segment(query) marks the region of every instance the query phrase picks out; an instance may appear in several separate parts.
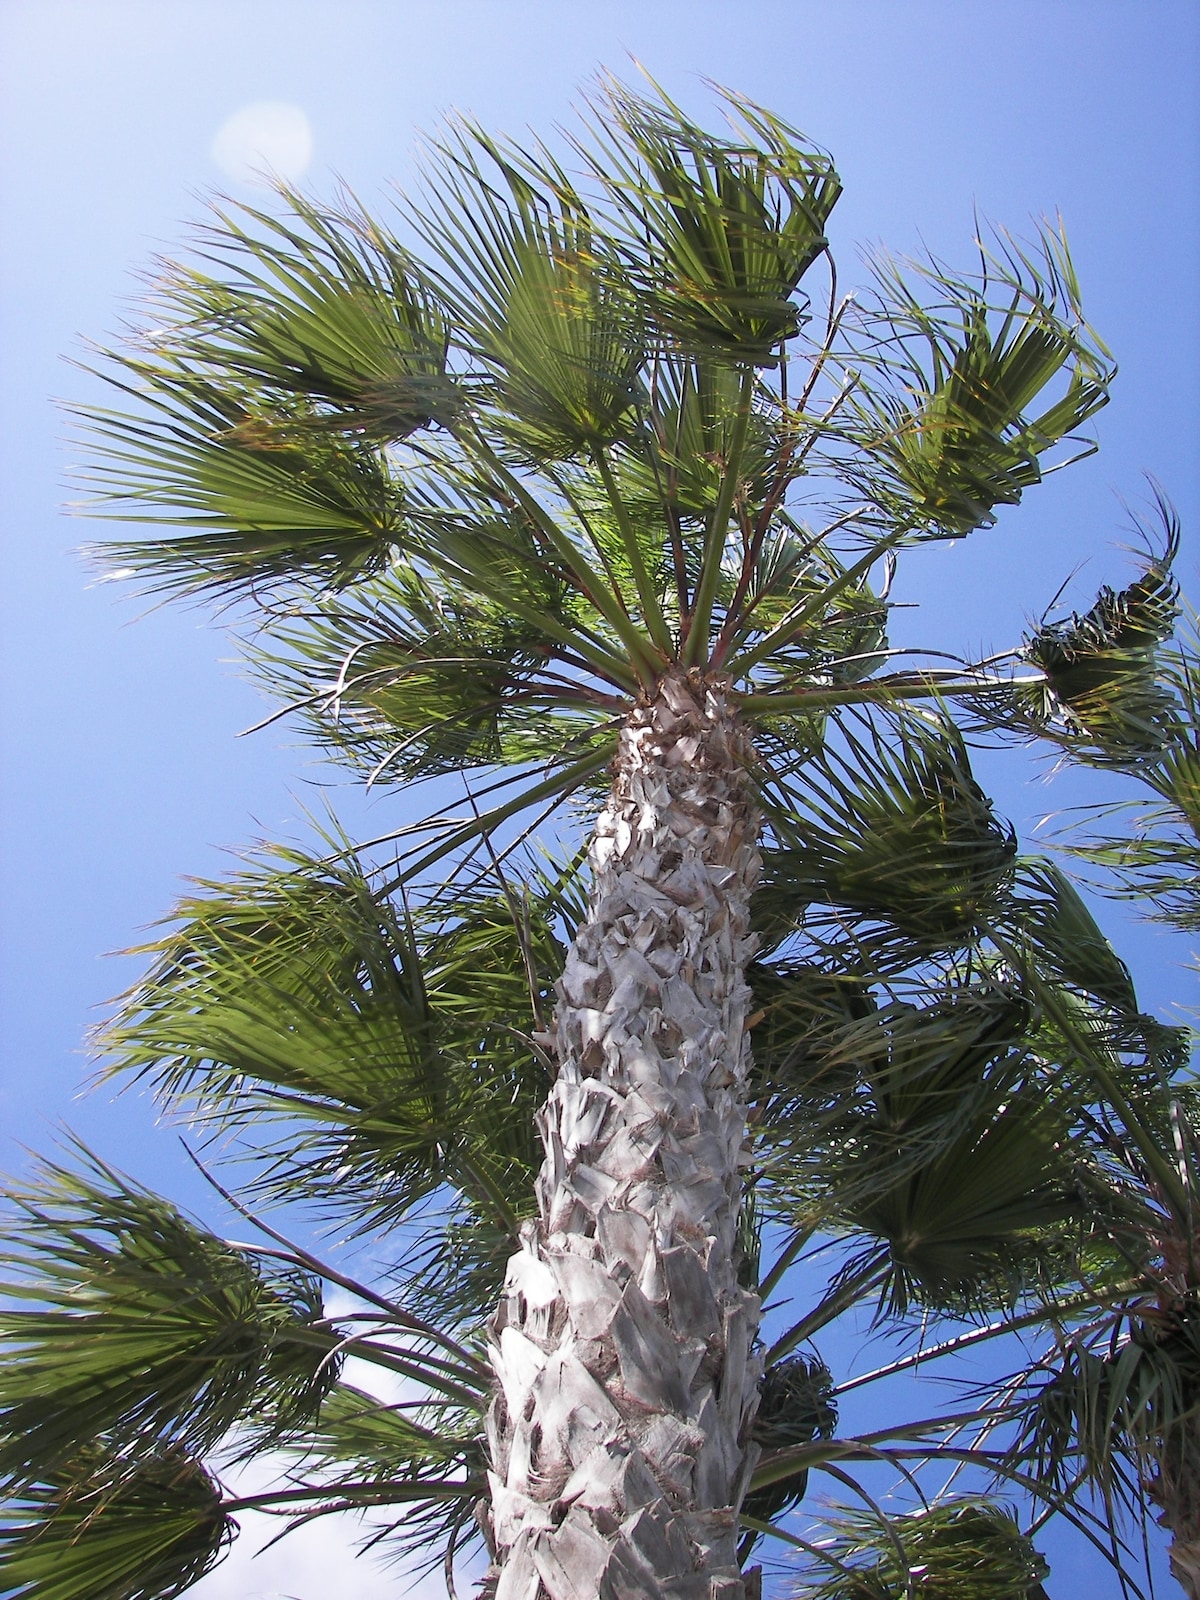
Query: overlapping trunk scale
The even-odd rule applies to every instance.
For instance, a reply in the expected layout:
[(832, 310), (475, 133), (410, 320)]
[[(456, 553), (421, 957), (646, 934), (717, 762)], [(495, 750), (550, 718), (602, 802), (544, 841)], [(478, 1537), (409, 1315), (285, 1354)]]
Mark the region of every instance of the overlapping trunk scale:
[(591, 904), (561, 978), (553, 1039), (559, 1075), (539, 1120), (546, 1153), (538, 1185), (539, 1219), (526, 1227), (489, 1334), (498, 1386), (488, 1419), (492, 1496), (489, 1529), (495, 1560), (485, 1588), (505, 1600), (745, 1600), (752, 1586), (737, 1563), (737, 1509), (757, 1452), (747, 1439), (757, 1399), (757, 1297), (738, 1284), (738, 1221), (746, 1132), (749, 900), (759, 868), (758, 819), (745, 769), (751, 752), (722, 684), (680, 671), (664, 679), (654, 699), (632, 711), (622, 735), (612, 790), (591, 844)]

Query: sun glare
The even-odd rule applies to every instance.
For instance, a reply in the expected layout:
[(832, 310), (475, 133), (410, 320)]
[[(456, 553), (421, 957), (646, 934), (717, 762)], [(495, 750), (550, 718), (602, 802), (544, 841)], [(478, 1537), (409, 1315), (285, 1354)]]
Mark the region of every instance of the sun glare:
[(264, 101), (250, 104), (233, 113), (218, 129), (211, 147), (211, 155), (216, 164), (227, 176), (243, 183), (260, 184), (275, 178), (295, 181), (302, 177), (311, 162), (314, 142), (308, 118), (301, 108), (288, 103)]

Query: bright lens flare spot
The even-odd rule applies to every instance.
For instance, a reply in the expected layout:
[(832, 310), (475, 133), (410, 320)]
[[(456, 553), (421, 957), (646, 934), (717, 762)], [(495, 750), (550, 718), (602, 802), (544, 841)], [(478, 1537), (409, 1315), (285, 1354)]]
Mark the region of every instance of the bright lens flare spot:
[(267, 184), (274, 178), (294, 182), (301, 178), (311, 162), (313, 151), (313, 135), (307, 116), (298, 106), (280, 102), (262, 101), (243, 107), (228, 118), (218, 130), (211, 147), (212, 159), (228, 177), (247, 184)]

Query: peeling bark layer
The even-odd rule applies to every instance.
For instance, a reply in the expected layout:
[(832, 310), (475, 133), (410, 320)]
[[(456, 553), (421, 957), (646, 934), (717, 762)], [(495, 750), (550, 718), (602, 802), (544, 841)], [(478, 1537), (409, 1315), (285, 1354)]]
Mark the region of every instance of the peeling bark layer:
[(490, 1331), (490, 1356), (499, 1382), (487, 1422), (492, 1510), (484, 1519), (495, 1558), (484, 1591), (510, 1600), (747, 1600), (756, 1585), (737, 1563), (737, 1509), (758, 1451), (747, 1440), (757, 1398), (757, 1298), (737, 1283), (737, 1231), (745, 1134), (750, 894), (759, 868), (758, 819), (744, 771), (750, 751), (720, 684), (680, 673), (665, 679), (652, 703), (634, 708), (622, 736), (612, 790), (592, 842), (593, 899), (562, 976), (552, 1040), (559, 1076), (539, 1119), (546, 1155), (538, 1184), (539, 1220), (527, 1224)]

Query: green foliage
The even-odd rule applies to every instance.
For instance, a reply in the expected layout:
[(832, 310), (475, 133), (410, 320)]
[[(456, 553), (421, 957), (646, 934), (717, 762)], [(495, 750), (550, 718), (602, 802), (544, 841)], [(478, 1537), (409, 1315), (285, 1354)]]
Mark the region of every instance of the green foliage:
[(495, 1216), (496, 1194), (523, 1193), (535, 1161), (532, 1116), (546, 1089), (544, 1074), (526, 1038), (535, 1007), (521, 945), (528, 940), (543, 998), (563, 956), (542, 907), (530, 900), (518, 923), (505, 898), (460, 898), (446, 916), (429, 911), (409, 919), (371, 885), (352, 859), (335, 865), (281, 849), (259, 867), (180, 905), (178, 928), (148, 949), (155, 962), (106, 1030), (103, 1041), (117, 1068), (152, 1074), (159, 1093), (227, 1126), (283, 1124), (280, 1143), (267, 1146), (263, 1190), (286, 1198), (300, 1192), (327, 1205), (350, 1206), (379, 1223), (402, 1214), (449, 1181)]
[(772, 857), (763, 897), (794, 925), (807, 905), (827, 904), (876, 921), (918, 949), (935, 950), (968, 945), (978, 932), (981, 918), (1000, 902), (1011, 880), (1016, 846), (1011, 831), (999, 823), (971, 774), (965, 744), (946, 719), (911, 716), (897, 720), (861, 716), (842, 722), (843, 749), (831, 742), (786, 785), (786, 811), (770, 815), (783, 847)]
[(797, 131), (742, 97), (721, 90), (721, 97), (744, 131), (745, 143), (715, 138), (690, 120), (658, 90), (652, 99), (639, 96), (613, 80), (605, 81), (602, 98), (592, 106), (594, 147), (578, 146), (617, 214), (622, 270), (644, 298), (657, 327), (688, 350), (711, 350), (738, 360), (773, 361), (778, 345), (798, 333), (801, 318), (793, 297), (802, 277), (827, 248), (823, 229), (842, 188), (828, 155), (806, 147)]
[(235, 373), (268, 409), (300, 407), (298, 442), (310, 449), (319, 426), (390, 444), (434, 423), (449, 423), (462, 404), (446, 366), (449, 338), (445, 320), (416, 267), (394, 236), (353, 203), (326, 210), (285, 186), (283, 216), (246, 206), (216, 213), (217, 222), (198, 231), (199, 258), (222, 275), (170, 263), (155, 289), (155, 305), (178, 329), (175, 346), (183, 360), (220, 378)]
[(323, 1317), (319, 1284), (306, 1273), (263, 1269), (255, 1259), (190, 1223), (173, 1207), (96, 1163), (76, 1171), (46, 1165), (37, 1183), (9, 1191), (16, 1210), (4, 1259), (7, 1293), (20, 1301), (0, 1310), (0, 1338), (6, 1350), (0, 1383), (0, 1473), (9, 1484), (36, 1483), (42, 1474), (65, 1469), (83, 1447), (100, 1438), (130, 1461), (171, 1444), (192, 1453), (210, 1449), (234, 1427), (270, 1411), (277, 1426), (296, 1426), (311, 1416), (336, 1375), (335, 1336)]
[(200, 1579), (216, 1562), (235, 1532), (213, 1481), (200, 1465), (175, 1448), (169, 1447), (132, 1465), (83, 1459), (64, 1464), (63, 1471), (25, 1490), (6, 1509), (4, 1526), (0, 1530), (0, 1573), (6, 1594), (17, 1600), (168, 1600)]
[[(1019, 503), (1022, 492), (1042, 479), (1041, 455), (1077, 429), (1106, 402), (1111, 367), (1104, 350), (1082, 323), (1076, 283), (1064, 237), (1044, 227), (1038, 241), (1038, 259), (1000, 235), (998, 258), (983, 253), (982, 274), (975, 280), (954, 278), (936, 263), (914, 265), (915, 275), (943, 298), (926, 306), (895, 263), (883, 260), (876, 267), (879, 295), (873, 339), (893, 341), (899, 352), (893, 370), (906, 372), (903, 397), (873, 388), (870, 372), (857, 405), (864, 441), (897, 496), (896, 514), (909, 517), (914, 527), (936, 537), (959, 537), (994, 521), (995, 507)], [(1066, 391), (1035, 417), (1028, 410), (1059, 374), (1067, 373)]]
[(1070, 1488), (1081, 1478), (1094, 1486), (1107, 1501), (1124, 1501), (1127, 1509), (1137, 1510), (1146, 1491), (1161, 1498), (1164, 1478), (1192, 1483), (1199, 1458), (1195, 1421), (1200, 1401), (1200, 1345), (1195, 1304), (1188, 1301), (1120, 1331), (1110, 1325), (1092, 1336), (1069, 1339), (1048, 1359), (1044, 1372), (1030, 1374), (1029, 1395), (1012, 1456), (1050, 1486)]
[[(993, 1504), (965, 1499), (949, 1499), (908, 1515), (884, 1518), (844, 1513), (835, 1524), (835, 1538), (821, 1546), (825, 1561), (810, 1568), (813, 1585), (808, 1591), (816, 1600), (967, 1600), (1045, 1600), (1041, 1582), (1050, 1569), (1008, 1512)], [(828, 1576), (828, 1565), (841, 1569)]]
[(1159, 649), (1172, 634), (1178, 609), (1178, 585), (1170, 573), (1179, 545), (1178, 522), (1159, 498), (1165, 529), (1162, 554), (1147, 557), (1142, 575), (1120, 592), (1105, 587), (1088, 613), (1044, 624), (1026, 644), (1026, 655), (1046, 674), (1042, 685), (1027, 691), (1029, 714), (1100, 765), (1157, 756), (1171, 741), (1178, 728), (1178, 700), (1160, 678)]
[(1077, 890), (1052, 860), (1023, 857), (1017, 865), (1015, 876), (1017, 930), (1038, 963), (1057, 982), (1067, 984), (1122, 1012), (1136, 1011), (1136, 997), (1129, 971), (1102, 933)]
[(259, 678), (280, 699), (301, 710), (320, 743), (370, 774), (371, 781), (408, 782), (448, 772), (549, 756), (555, 744), (565, 762), (588, 753), (611, 732), (611, 709), (601, 696), (577, 692), (564, 682), (552, 683), (541, 671), (554, 642), (499, 603), (474, 598), (426, 581), (414, 570), (396, 567), (387, 576), (356, 586), (352, 596), (329, 597), (311, 608), (303, 618), (278, 625), (255, 662)]
[(355, 1501), (384, 1508), (394, 1506), (394, 1521), (385, 1512), (375, 1514), (375, 1539), (381, 1526), (396, 1554), (420, 1555), (423, 1564), (432, 1565), (429, 1553), (461, 1533), (486, 1487), (485, 1462), (481, 1438), (481, 1409), (466, 1410), (446, 1404), (390, 1405), (348, 1385), (339, 1385), (328, 1397), (313, 1424), (289, 1442), (289, 1451), (306, 1473), (318, 1474), (325, 1491), (324, 1504), (341, 1510)]
[[(437, 166), (432, 207), (416, 221), (438, 257), (440, 285), (456, 318), (465, 348), (489, 376), (483, 393), (507, 439), (534, 461), (558, 461), (610, 442), (627, 430), (639, 372), (645, 358), (639, 306), (611, 262), (608, 241), (593, 228), (586, 203), (556, 166), (523, 158), (469, 123), (436, 148)], [(472, 241), (469, 253), (462, 249), (464, 235)]]
[(147, 359), (131, 355), (121, 359), (129, 378), (117, 384), (141, 404), (137, 414), (95, 408), (89, 415), (94, 463), (83, 479), (96, 493), (99, 512), (128, 522), (151, 521), (170, 528), (165, 539), (109, 541), (102, 555), (111, 568), (143, 571), (151, 590), (267, 594), (273, 587), (300, 579), (335, 588), (384, 566), (393, 547), (403, 541), (402, 493), (383, 453), (368, 441), (321, 432), (309, 439), (296, 436), (296, 407), (270, 408), (238, 379), (221, 385), (168, 350)]

